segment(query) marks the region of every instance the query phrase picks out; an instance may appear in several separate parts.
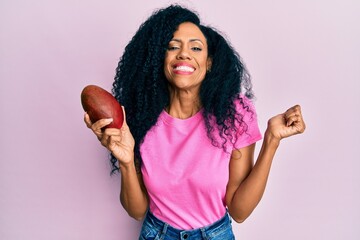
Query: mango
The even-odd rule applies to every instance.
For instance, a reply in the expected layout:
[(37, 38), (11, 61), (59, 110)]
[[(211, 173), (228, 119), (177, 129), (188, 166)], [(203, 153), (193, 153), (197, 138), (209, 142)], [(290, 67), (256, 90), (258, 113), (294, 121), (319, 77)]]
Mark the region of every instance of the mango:
[(116, 128), (120, 129), (123, 125), (124, 117), (121, 105), (115, 98), (112, 94), (100, 87), (95, 85), (88, 85), (82, 90), (81, 95), (81, 100), (82, 106), (85, 112), (87, 112), (93, 124), (100, 119), (109, 118), (113, 118), (113, 122), (103, 128)]

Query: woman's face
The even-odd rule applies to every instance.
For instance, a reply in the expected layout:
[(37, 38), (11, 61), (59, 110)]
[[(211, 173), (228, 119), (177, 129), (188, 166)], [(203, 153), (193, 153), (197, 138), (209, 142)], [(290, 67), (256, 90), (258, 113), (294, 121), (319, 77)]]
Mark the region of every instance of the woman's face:
[(169, 42), (164, 64), (164, 72), (167, 79), (172, 86), (179, 89), (188, 90), (198, 89), (205, 77), (208, 68), (210, 67), (211, 61), (208, 57), (208, 48), (205, 36), (203, 34), (199, 28), (194, 23), (186, 22), (179, 25), (178, 29), (174, 33), (172, 40)]

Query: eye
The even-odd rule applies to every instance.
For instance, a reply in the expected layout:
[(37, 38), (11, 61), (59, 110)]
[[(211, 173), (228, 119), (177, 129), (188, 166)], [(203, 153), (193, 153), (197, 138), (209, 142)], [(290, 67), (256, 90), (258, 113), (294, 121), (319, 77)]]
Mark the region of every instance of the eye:
[(192, 47), (191, 49), (194, 51), (202, 51), (202, 48), (198, 47)]
[(170, 51), (176, 50), (180, 48), (176, 46), (168, 46), (167, 50)]

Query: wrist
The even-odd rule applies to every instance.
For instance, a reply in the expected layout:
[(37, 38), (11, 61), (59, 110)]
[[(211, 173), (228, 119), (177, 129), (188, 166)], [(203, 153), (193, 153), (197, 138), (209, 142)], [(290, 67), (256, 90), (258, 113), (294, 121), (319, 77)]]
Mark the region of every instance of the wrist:
[(280, 140), (281, 140), (280, 138), (275, 136), (271, 133), (268, 131), (266, 131), (264, 135), (264, 142), (267, 144), (276, 148), (280, 145)]
[(125, 162), (121, 161), (118, 160), (118, 163), (120, 170), (128, 170), (135, 167), (134, 159), (130, 160), (132, 161)]

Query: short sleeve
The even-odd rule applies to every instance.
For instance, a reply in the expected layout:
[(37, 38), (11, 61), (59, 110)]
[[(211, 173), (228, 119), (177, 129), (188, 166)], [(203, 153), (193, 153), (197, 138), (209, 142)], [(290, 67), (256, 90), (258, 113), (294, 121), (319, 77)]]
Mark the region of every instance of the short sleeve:
[(242, 95), (241, 96), (241, 100), (235, 102), (236, 108), (239, 113), (243, 116), (243, 122), (241, 126), (238, 128), (240, 129), (237, 136), (237, 140), (234, 145), (236, 149), (238, 149), (246, 147), (262, 139), (262, 136), (259, 127), (258, 123), (256, 110), (254, 104), (246, 97)]

